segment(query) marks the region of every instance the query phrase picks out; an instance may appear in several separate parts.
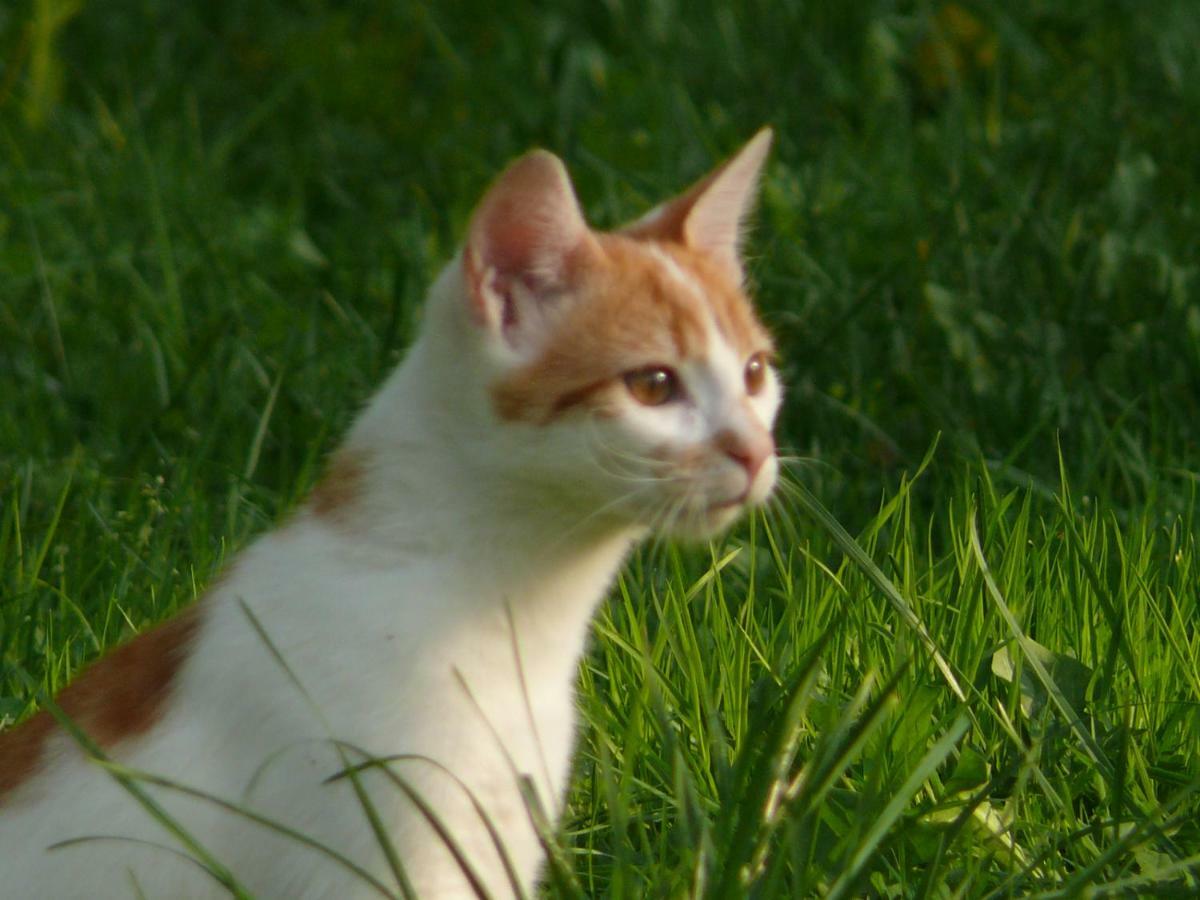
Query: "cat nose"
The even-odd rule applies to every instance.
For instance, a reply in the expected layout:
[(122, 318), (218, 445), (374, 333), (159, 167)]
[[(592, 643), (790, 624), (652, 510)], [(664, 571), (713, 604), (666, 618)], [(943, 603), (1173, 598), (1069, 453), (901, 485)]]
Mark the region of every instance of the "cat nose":
[(750, 483), (753, 483), (758, 472), (767, 459), (775, 453), (774, 441), (767, 430), (758, 430), (748, 434), (727, 429), (718, 433), (714, 438), (716, 447), (746, 470)]

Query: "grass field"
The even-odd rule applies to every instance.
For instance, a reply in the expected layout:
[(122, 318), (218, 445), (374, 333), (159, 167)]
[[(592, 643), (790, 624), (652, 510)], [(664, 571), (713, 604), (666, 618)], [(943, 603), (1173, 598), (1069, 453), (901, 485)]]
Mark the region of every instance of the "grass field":
[(101, 650), (194, 599), (228, 556), (287, 512), (317, 476), (323, 455), (413, 335), (425, 284), (451, 251), (478, 194), (508, 158), (537, 143), (565, 157), (593, 222), (612, 226), (689, 182), (767, 122), (777, 129), (750, 265), (763, 311), (779, 338), (788, 393), (779, 439), (798, 460), (772, 509), (711, 548), (652, 546), (635, 559), (600, 615), (580, 686), (586, 719), (552, 896), (829, 897), (1191, 896), (1200, 893), (1200, 255), (1200, 17), (1193, 2), (1022, 1), (1014, 4), (672, 0), (489, 6), (476, 3), (96, 3), (32, 0), (0, 9), (0, 722), (17, 720)]

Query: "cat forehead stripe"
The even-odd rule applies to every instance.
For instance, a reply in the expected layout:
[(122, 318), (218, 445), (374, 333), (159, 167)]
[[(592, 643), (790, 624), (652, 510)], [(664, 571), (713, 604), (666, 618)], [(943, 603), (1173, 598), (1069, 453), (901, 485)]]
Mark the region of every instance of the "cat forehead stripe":
[(699, 281), (693, 276), (682, 268), (676, 261), (657, 244), (650, 242), (644, 242), (639, 245), (661, 266), (668, 276), (698, 297), (704, 297), (704, 291)]
[(734, 350), (747, 357), (754, 352), (773, 349), (769, 337), (758, 321), (746, 296), (739, 286), (731, 284), (723, 272), (712, 266), (704, 267), (702, 255), (644, 240), (641, 245), (659, 264), (670, 277), (689, 291), (705, 305), (719, 334), (733, 344)]
[(659, 245), (660, 252), (674, 260), (678, 267), (700, 286), (700, 294), (720, 333), (739, 355), (746, 357), (758, 351), (773, 351), (774, 345), (768, 333), (759, 321), (747, 296), (740, 286), (731, 280), (726, 271), (705, 254), (674, 244)]

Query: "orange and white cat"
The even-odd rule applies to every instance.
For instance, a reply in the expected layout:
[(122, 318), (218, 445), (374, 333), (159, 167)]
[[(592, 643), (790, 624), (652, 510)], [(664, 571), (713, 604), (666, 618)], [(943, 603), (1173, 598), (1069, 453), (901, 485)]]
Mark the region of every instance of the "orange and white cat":
[[(532, 891), (544, 855), (519, 786), (524, 775), (551, 817), (562, 807), (577, 716), (572, 692), (591, 617), (631, 547), (651, 532), (709, 536), (767, 497), (778, 475), (772, 429), (782, 390), (770, 364), (772, 344), (743, 291), (739, 240), (772, 135), (766, 129), (697, 185), (622, 230), (601, 234), (586, 224), (561, 161), (543, 150), (520, 157), (497, 179), (474, 212), (465, 245), (430, 288), (421, 336), (356, 421), (306, 505), (239, 555), (196, 606), (102, 658), (59, 696), (58, 705), (112, 760), (240, 805), (344, 856), (359, 872), (318, 849), (200, 796), (141, 781), (146, 794), (254, 895), (264, 898), (350, 898), (404, 893), (349, 777), (333, 777), (369, 754), (382, 759), (430, 808), (449, 835), (441, 835), (383, 767), (364, 768), (358, 776), (417, 898), (502, 897)], [(0, 737), (0, 895), (10, 900), (133, 897), (173, 900), (227, 896), (226, 889), (182, 849), (183, 845), (44, 711)]]

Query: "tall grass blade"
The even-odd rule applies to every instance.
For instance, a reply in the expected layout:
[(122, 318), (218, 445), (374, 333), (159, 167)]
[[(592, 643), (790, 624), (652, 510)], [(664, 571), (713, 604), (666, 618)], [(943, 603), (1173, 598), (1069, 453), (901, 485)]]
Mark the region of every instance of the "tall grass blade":
[(947, 757), (971, 725), (966, 716), (959, 716), (951, 727), (929, 750), (886, 806), (869, 830), (856, 850), (848, 868), (844, 870), (831, 887), (827, 895), (830, 900), (835, 900), (846, 895), (856, 881), (874, 851), (915, 794)]
[(982, 550), (974, 514), (969, 517), (970, 526), (969, 540), (988, 593), (1008, 627), (1022, 649), (1025, 662), (1032, 668), (1053, 704), (1106, 779), (1110, 781), (1113, 777), (1113, 766), (1084, 724), (1078, 711), (1074, 709), (1062, 690), (1041, 660), (1039, 650), (1027, 636), (1005, 601), (993, 576)]
[(238, 900), (250, 900), (251, 896), (231, 872), (221, 863), (192, 835), (179, 823), (146, 791), (136, 781), (118, 770), (108, 769), (112, 762), (103, 751), (51, 697), (44, 695), (40, 698), (41, 704), (81, 748), (90, 759), (104, 766), (118, 784), (125, 790), (170, 834), (193, 856), (197, 863)]
[(947, 684), (960, 701), (966, 702), (967, 696), (952, 668), (923, 623), (895, 585), (866, 553), (858, 543), (802, 482), (794, 482), (792, 486), (796, 498), (804, 511), (820, 525), (832, 538), (840, 550), (859, 567), (872, 583), (887, 597), (902, 619), (914, 632), (928, 651)]

